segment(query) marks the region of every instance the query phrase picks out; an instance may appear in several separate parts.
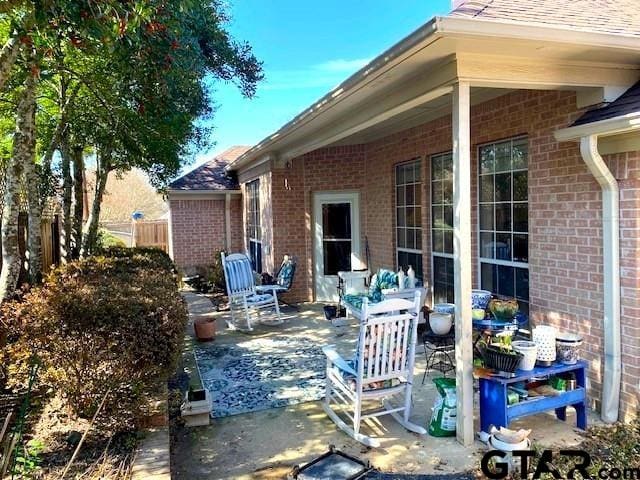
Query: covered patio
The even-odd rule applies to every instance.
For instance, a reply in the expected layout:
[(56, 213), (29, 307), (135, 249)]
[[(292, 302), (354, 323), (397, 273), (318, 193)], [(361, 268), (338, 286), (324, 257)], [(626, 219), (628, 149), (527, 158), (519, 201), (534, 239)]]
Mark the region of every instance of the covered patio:
[[(462, 473), (476, 469), (481, 455), (488, 447), (477, 441), (464, 448), (453, 438), (440, 438), (412, 434), (391, 419), (383, 417), (367, 425), (368, 434), (380, 436), (382, 448), (368, 449), (336, 428), (323, 411), (320, 399), (291, 405), (212, 419), (210, 426), (187, 429), (174, 426), (172, 454), (172, 465), (175, 478), (280, 479), (290, 472), (293, 466), (305, 463), (325, 452), (330, 444), (351, 455), (368, 460), (382, 472), (410, 474), (457, 474), (459, 479)], [(210, 314), (216, 318), (219, 333), (214, 342), (218, 348), (286, 337), (293, 342), (304, 338), (318, 344), (335, 344), (340, 352), (348, 356), (354, 351), (357, 324), (334, 328), (324, 317), (321, 304), (302, 304), (299, 312), (285, 311), (284, 329), (259, 325), (251, 335), (225, 330), (228, 313), (215, 311), (206, 297), (186, 293), (190, 312), (197, 315)], [(533, 441), (539, 446), (576, 446), (581, 440), (581, 434), (573, 428), (575, 420), (571, 412), (565, 424), (551, 415), (543, 414), (515, 423), (516, 427), (536, 424)], [(422, 377), (425, 365), (424, 353), (418, 352), (415, 372), (412, 419), (423, 425), (428, 424), (436, 392), (431, 380), (440, 374), (432, 371), (423, 386)], [(187, 332), (187, 348), (183, 355), (185, 370), (191, 375), (191, 386), (200, 387), (200, 377), (194, 361), (193, 349), (196, 344), (190, 325)], [(479, 428), (476, 408), (472, 428)]]
[[(472, 287), (481, 288), (485, 280), (480, 265), (485, 261), (480, 191), (479, 146), (501, 139), (524, 138), (529, 174), (524, 200), (528, 200), (523, 239), (527, 253), (524, 261), (517, 261), (510, 245), (507, 262), (500, 260), (495, 246), (490, 264), (527, 269), (527, 306), (531, 320), (582, 333), (588, 340), (586, 357), (591, 361), (590, 389), (597, 385), (598, 399), (591, 397), (609, 421), (617, 419), (620, 396), (620, 307), (617, 193), (605, 193), (602, 206), (598, 198), (611, 187), (599, 180), (611, 175), (598, 152), (598, 135), (590, 137), (591, 149), (572, 143), (557, 143), (553, 135), (579, 117), (585, 107), (615, 99), (639, 78), (637, 68), (620, 69), (618, 65), (633, 61), (623, 44), (627, 40), (608, 35), (585, 35), (584, 42), (593, 42), (590, 60), (599, 61), (599, 67), (573, 60), (583, 49), (560, 40), (557, 30), (549, 27), (479, 24), (462, 18), (436, 18), (385, 53), (231, 165), (243, 183), (255, 178), (257, 167), (269, 172), (270, 194), (264, 205), (262, 245), (269, 245), (271, 255), (262, 259), (267, 264), (286, 252), (298, 257), (306, 270), (306, 284), (298, 286), (298, 299), (333, 300), (324, 294), (334, 288), (322, 288), (320, 218), (317, 213), (320, 195), (353, 195), (352, 204), (351, 268), (403, 267), (397, 235), (394, 246), (389, 237), (401, 221), (395, 218), (393, 172), (397, 165), (414, 158), (432, 166), (438, 154), (451, 150), (452, 218), (448, 226), (452, 245), (446, 257), (453, 265), (451, 298), (455, 303), (455, 358), (458, 402), (457, 433), (460, 444), (470, 446), (474, 438), (472, 323), (470, 299)], [(408, 254), (435, 252), (432, 178), (423, 167), (422, 172), (422, 225), (422, 249), (409, 245)], [(433, 288), (433, 270), (424, 257), (425, 284)], [(585, 207), (584, 214), (595, 222), (575, 218), (575, 211)], [(509, 211), (507, 233), (514, 232)], [(291, 208), (305, 204), (303, 215)], [(382, 179), (380, 172), (392, 174)], [(596, 225), (600, 217), (608, 221)], [(501, 38), (494, 38), (497, 27)]]

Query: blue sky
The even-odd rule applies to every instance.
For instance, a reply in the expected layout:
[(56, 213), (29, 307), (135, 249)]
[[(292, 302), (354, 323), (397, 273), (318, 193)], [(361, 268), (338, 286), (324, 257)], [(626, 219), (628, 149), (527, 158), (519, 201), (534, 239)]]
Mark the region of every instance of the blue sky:
[(265, 80), (258, 86), (257, 95), (251, 99), (244, 99), (233, 85), (215, 84), (214, 98), (217, 108), (213, 121), (215, 146), (208, 152), (202, 152), (197, 156), (196, 165), (233, 145), (240, 144), (254, 144), (276, 130), (302, 110), (385, 50), (434, 16), (447, 14), (451, 0), (341, 0), (306, 1), (302, 0), (229, 0), (228, 7), (232, 18), (229, 29), (236, 39), (249, 41), (256, 55), (264, 64)]

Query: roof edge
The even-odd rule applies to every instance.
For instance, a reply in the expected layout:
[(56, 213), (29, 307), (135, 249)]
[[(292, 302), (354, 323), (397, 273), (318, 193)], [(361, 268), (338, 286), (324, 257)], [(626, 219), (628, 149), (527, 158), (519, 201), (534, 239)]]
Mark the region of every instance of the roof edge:
[(569, 127), (555, 131), (554, 135), (557, 141), (576, 141), (585, 136), (592, 135), (596, 135), (603, 136), (624, 133), (640, 129), (640, 111), (632, 113), (598, 121)]

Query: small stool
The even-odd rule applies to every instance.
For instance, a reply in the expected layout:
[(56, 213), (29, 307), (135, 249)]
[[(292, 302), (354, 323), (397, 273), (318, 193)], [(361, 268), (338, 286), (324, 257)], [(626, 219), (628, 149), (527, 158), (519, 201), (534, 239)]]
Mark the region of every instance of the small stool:
[(446, 376), (449, 371), (455, 370), (455, 364), (453, 360), (453, 356), (455, 348), (455, 334), (453, 328), (447, 334), (441, 335), (436, 334), (428, 328), (422, 336), (425, 352), (426, 366), (422, 381), (423, 385), (429, 370), (437, 370)]

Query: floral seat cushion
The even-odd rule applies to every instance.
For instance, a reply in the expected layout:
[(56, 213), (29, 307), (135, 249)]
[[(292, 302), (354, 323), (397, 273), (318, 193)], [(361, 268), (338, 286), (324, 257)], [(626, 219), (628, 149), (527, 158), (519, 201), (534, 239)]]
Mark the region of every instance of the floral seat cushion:
[[(364, 297), (368, 298), (369, 303), (377, 303), (383, 300), (383, 290), (398, 288), (398, 276), (395, 272), (385, 269), (379, 269), (377, 273), (372, 278), (367, 295), (359, 294), (347, 294), (343, 296), (343, 301), (356, 310), (361, 310)], [(406, 278), (405, 280), (405, 287), (406, 285)]]

